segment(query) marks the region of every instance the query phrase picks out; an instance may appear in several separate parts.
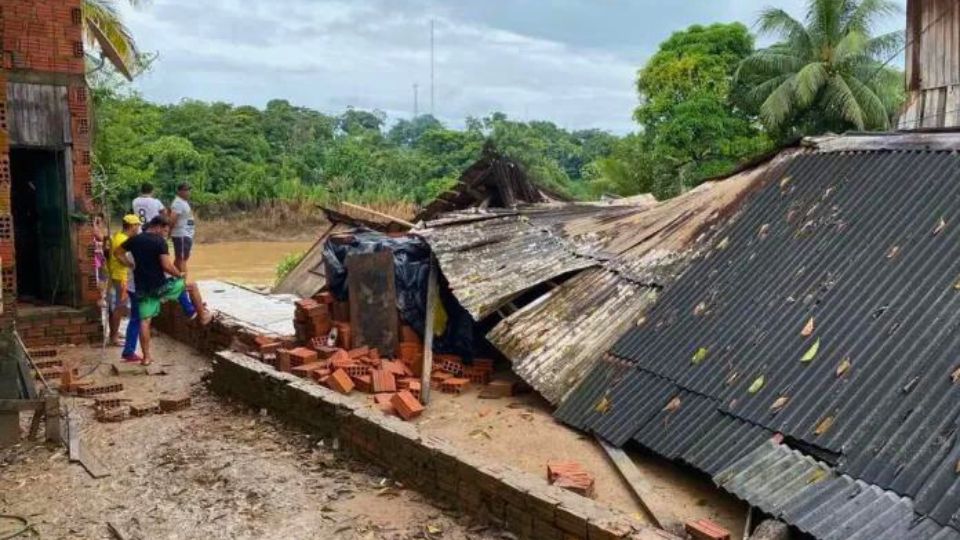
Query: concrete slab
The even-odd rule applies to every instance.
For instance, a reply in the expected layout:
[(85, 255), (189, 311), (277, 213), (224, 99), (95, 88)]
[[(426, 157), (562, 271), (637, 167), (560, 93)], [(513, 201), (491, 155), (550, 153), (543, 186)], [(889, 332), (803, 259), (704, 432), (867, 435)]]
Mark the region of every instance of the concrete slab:
[(265, 294), (228, 282), (213, 280), (197, 282), (204, 300), (208, 306), (258, 333), (291, 336), (296, 333), (293, 324), (294, 312), (294, 303), (299, 297), (288, 294)]

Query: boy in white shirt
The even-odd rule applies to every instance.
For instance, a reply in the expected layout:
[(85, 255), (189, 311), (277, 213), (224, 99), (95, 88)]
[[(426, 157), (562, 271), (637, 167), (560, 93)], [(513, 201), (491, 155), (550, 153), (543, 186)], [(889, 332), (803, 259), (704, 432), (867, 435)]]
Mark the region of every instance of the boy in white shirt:
[(144, 183), (141, 187), (141, 192), (140, 196), (134, 199), (132, 205), (133, 212), (140, 220), (141, 225), (145, 225), (158, 215), (164, 212), (165, 208), (163, 204), (154, 195), (154, 187), (149, 183)]

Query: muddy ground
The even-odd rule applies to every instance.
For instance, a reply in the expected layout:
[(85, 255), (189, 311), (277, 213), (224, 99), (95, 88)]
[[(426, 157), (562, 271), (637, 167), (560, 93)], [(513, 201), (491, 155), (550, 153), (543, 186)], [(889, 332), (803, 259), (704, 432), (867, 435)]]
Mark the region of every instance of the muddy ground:
[[(124, 396), (137, 401), (189, 389), (194, 402), (188, 410), (107, 424), (95, 420), (90, 399), (66, 398), (67, 404), (82, 420), (82, 443), (111, 471), (109, 476), (95, 480), (78, 464), (69, 462), (64, 449), (31, 441), (0, 452), (0, 513), (26, 517), (35, 527), (33, 537), (101, 539), (112, 538), (107, 526), (108, 521), (120, 527), (129, 539), (219, 539), (276, 538), (410, 539), (419, 538), (488, 539), (505, 537), (497, 531), (471, 524), (466, 517), (438, 509), (416, 493), (385, 479), (378, 470), (349, 459), (333, 449), (335, 442), (312, 439), (260, 412), (210, 396), (201, 381), (209, 362), (185, 347), (161, 337), (156, 340), (158, 363), (168, 374), (160, 376), (137, 375), (113, 378), (108, 362), (119, 353), (114, 349), (71, 349), (60, 352), (63, 357), (81, 359), (85, 372), (97, 366), (91, 377), (99, 381), (118, 380), (125, 384)], [(10, 520), (0, 518), (0, 539), (19, 528)]]

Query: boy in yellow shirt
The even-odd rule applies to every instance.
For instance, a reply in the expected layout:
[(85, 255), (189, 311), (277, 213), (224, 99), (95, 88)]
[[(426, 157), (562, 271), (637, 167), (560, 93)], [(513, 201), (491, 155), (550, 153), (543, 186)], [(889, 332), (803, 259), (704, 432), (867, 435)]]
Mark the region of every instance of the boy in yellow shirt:
[[(108, 306), (110, 310), (109, 327), (109, 341), (112, 346), (119, 346), (123, 345), (119, 338), (119, 326), (122, 318), (128, 315), (130, 310), (127, 284), (129, 267), (121, 262), (115, 257), (111, 256), (108, 261), (108, 272), (110, 280), (108, 291)], [(123, 229), (114, 234), (110, 240), (110, 248), (107, 252), (112, 255), (114, 249), (139, 232), (141, 226), (139, 218), (131, 213), (123, 217)]]

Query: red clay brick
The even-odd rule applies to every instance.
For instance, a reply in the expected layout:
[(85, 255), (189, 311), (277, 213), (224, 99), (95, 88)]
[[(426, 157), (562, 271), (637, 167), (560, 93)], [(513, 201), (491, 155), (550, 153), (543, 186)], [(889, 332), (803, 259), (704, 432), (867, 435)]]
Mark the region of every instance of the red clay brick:
[(318, 356), (316, 352), (305, 347), (299, 347), (290, 351), (289, 352), (291, 367), (294, 367), (316, 362), (318, 360)]
[(580, 463), (573, 461), (552, 460), (547, 463), (547, 476), (548, 482), (554, 485), (574, 492), (586, 497), (593, 497), (595, 482), (594, 477), (585, 470)]
[(184, 393), (159, 399), (159, 408), (164, 412), (172, 412), (184, 409), (190, 406), (191, 402), (191, 398), (189, 394)]
[(443, 380), (440, 386), (441, 391), (445, 393), (461, 393), (468, 387), (470, 383), (469, 379), (453, 377)]
[(341, 349), (337, 349), (337, 351), (334, 355), (330, 357), (331, 364), (335, 367), (342, 368), (354, 364), (353, 360), (349, 356), (345, 350)]
[(292, 367), (291, 362), (290, 351), (286, 349), (279, 349), (276, 354), (276, 358), (274, 367), (279, 371), (284, 372), (290, 372)]
[(495, 399), (503, 397), (509, 397), (514, 395), (514, 384), (512, 381), (504, 380), (493, 380), (486, 385), (481, 392), (480, 397), (487, 399)]
[(463, 377), (468, 379), (474, 383), (483, 385), (488, 383), (490, 379), (491, 373), (485, 369), (472, 366), (464, 366), (463, 371)]
[(397, 389), (394, 375), (390, 372), (385, 370), (371, 370), (370, 373), (372, 389), (373, 393), (391, 393), (396, 392)]
[(311, 378), (311, 373), (316, 370), (325, 368), (328, 364), (324, 362), (311, 362), (311, 363), (291, 368), (291, 373), (298, 376), (302, 378)]
[(350, 377), (354, 378), (369, 375), (371, 370), (370, 366), (360, 363), (352, 363), (342, 367)]
[(330, 388), (342, 394), (350, 394), (353, 390), (355, 386), (354, 383), (346, 372), (342, 369), (338, 369), (332, 373), (329, 377), (328, 383)]
[(399, 416), (405, 420), (410, 420), (422, 414), (424, 407), (409, 391), (401, 391), (394, 395), (391, 402)]
[(327, 360), (332, 358), (339, 353), (342, 349), (335, 347), (330, 347), (325, 345), (321, 343), (315, 343), (312, 347), (317, 353), (319, 359), (323, 360)]
[(348, 354), (351, 359), (356, 359), (368, 356), (370, 349), (365, 346), (357, 348), (348, 351)]
[(730, 532), (719, 525), (707, 519), (701, 519), (685, 523), (685, 531), (695, 540), (730, 540), (731, 537)]
[(435, 358), (435, 365), (440, 369), (451, 374), (458, 376), (462, 376), (464, 372), (464, 367), (460, 358), (454, 355), (437, 355)]
[(359, 375), (361, 376), (351, 377), (351, 379), (355, 384), (357, 390), (361, 392), (368, 393), (372, 393), (372, 379), (370, 375)]
[(332, 373), (331, 369), (327, 368), (322, 368), (311, 371), (310, 376), (312, 379), (324, 385), (324, 380)]

